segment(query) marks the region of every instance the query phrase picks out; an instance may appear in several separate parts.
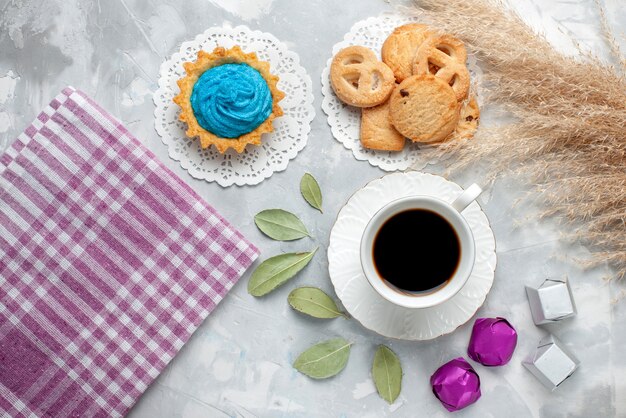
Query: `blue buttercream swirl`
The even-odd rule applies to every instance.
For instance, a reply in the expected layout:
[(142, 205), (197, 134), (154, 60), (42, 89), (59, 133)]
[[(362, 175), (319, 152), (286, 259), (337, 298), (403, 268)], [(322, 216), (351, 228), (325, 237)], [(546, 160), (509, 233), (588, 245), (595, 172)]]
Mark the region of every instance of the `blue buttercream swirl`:
[(273, 102), (271, 92), (265, 80), (259, 71), (244, 63), (229, 63), (212, 68), (204, 72), (198, 79), (193, 88), (190, 101), (196, 119), (200, 126), (218, 136), (224, 138), (236, 138), (254, 130), (268, 118), (272, 111)]

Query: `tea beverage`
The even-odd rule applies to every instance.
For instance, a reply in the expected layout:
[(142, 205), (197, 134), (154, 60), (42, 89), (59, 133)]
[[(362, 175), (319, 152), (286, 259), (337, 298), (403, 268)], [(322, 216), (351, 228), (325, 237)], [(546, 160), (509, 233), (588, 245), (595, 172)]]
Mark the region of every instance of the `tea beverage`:
[(361, 266), (366, 279), (375, 291), (390, 302), (401, 307), (420, 309), (432, 307), (446, 302), (461, 290), (469, 278), (473, 270), (476, 252), (475, 243), (471, 228), (462, 213), (480, 194), (482, 189), (474, 183), (466, 189), (451, 202), (427, 195), (411, 195), (399, 198), (386, 204), (375, 213), (366, 225), (361, 238), (360, 252)]
[(385, 221), (376, 233), (372, 248), (373, 264), (380, 278), (402, 291), (415, 292), (435, 291), (444, 286), (454, 275), (458, 268), (461, 257), (461, 246), (459, 238), (450, 222), (434, 211), (420, 208), (406, 210), (395, 214)]

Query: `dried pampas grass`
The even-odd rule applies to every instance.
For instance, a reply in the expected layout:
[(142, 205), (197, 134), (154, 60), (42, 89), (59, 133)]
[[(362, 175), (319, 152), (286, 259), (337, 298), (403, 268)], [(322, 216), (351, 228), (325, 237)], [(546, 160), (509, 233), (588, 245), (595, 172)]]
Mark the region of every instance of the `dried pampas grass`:
[(573, 57), (567, 56), (557, 50), (541, 36), (535, 33), (515, 14), (500, 3), (493, 0), (415, 0), (416, 8), (410, 8), (426, 21), (464, 40), (469, 50), (475, 53), (484, 70), (487, 102), (496, 104), (513, 116), (513, 121), (496, 126), (481, 126), (474, 140), (450, 142), (430, 151), (439, 154), (453, 154), (452, 171), (480, 162), (488, 162), (491, 176), (505, 172), (529, 175), (547, 205), (547, 215), (561, 215), (571, 223), (573, 235), (585, 244), (590, 244), (597, 262), (608, 262), (617, 268), (618, 277), (626, 276), (626, 80), (626, 64), (600, 10), (601, 23), (616, 65), (612, 66), (589, 54)]

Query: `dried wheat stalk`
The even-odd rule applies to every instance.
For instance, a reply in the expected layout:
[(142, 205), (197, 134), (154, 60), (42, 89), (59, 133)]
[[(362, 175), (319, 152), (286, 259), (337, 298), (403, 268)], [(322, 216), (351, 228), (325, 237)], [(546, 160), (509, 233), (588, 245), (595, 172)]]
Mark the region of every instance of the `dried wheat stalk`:
[(574, 227), (574, 236), (592, 247), (596, 262), (608, 262), (617, 267), (617, 277), (626, 276), (626, 80), (626, 63), (609, 31), (602, 10), (599, 16), (617, 66), (611, 66), (589, 54), (573, 57), (564, 55), (526, 25), (518, 16), (496, 0), (415, 0), (416, 7), (409, 10), (440, 28), (461, 38), (480, 61), (485, 73), (488, 101), (497, 105), (514, 117), (512, 122), (497, 126), (482, 126), (472, 141), (447, 143), (430, 152), (454, 154), (452, 171), (480, 162), (488, 162), (491, 179), (504, 172), (529, 175), (546, 204), (546, 214), (564, 216)]

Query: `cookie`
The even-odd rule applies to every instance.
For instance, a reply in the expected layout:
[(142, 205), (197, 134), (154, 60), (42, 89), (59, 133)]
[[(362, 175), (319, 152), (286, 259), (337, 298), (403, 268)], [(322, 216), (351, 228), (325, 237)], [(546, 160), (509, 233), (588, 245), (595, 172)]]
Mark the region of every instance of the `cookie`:
[(412, 76), (406, 79), (395, 88), (390, 99), (390, 116), (393, 125), (400, 133), (414, 142), (422, 142), (426, 143), (444, 140), (455, 129), (459, 116), (459, 106), (453, 88), (442, 79), (430, 74)]
[(442, 79), (452, 87), (454, 91), (458, 101), (463, 101), (468, 95), (470, 84), (470, 77), (469, 72), (466, 66), (467, 53), (462, 41), (448, 34), (441, 35), (433, 35), (427, 38), (419, 47), (413, 63), (413, 74), (418, 75), (432, 73)]
[(386, 101), (393, 90), (395, 83), (393, 73), (387, 65), (378, 60), (374, 52), (367, 48), (360, 46), (350, 46), (339, 51), (333, 59), (330, 70), (330, 79), (332, 87), (339, 99), (349, 105), (357, 107), (373, 107)]
[(389, 100), (382, 104), (374, 107), (362, 109), (360, 139), (363, 147), (376, 150), (393, 151), (401, 151), (405, 143), (405, 137), (396, 130), (391, 123), (389, 112)]
[(474, 135), (478, 127), (479, 122), (480, 112), (476, 98), (472, 97), (468, 102), (462, 105), (460, 112), (459, 121), (453, 133), (449, 137), (449, 139), (471, 139)]
[(418, 48), (429, 35), (428, 27), (422, 24), (410, 23), (396, 28), (386, 39), (382, 47), (381, 53), (383, 62), (389, 66), (393, 72), (396, 80), (399, 83), (413, 74), (412, 65)]

